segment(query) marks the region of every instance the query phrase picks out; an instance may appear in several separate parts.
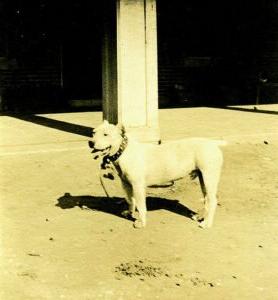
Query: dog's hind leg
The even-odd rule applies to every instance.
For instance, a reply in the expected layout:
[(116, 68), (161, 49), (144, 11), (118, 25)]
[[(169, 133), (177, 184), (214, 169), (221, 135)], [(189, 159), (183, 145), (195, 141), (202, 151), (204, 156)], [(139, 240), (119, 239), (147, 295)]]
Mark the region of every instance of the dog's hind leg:
[(207, 193), (202, 173), (200, 170), (195, 170), (194, 172), (194, 176), (193, 178), (191, 174), (192, 179), (198, 177), (202, 193), (203, 197), (203, 198), (199, 200), (205, 205), (205, 207), (197, 211), (197, 213), (192, 216), (192, 219), (199, 222), (203, 221), (204, 217), (204, 212), (208, 209), (207, 206)]
[(202, 190), (205, 188), (205, 207), (203, 219), (200, 223), (201, 228), (208, 228), (212, 226), (215, 212), (217, 205), (217, 189), (220, 176), (220, 170), (216, 169), (212, 170), (214, 171), (203, 170), (202, 172), (203, 182), (204, 185), (201, 184)]
[(133, 186), (133, 196), (135, 200), (135, 204), (139, 214), (139, 218), (134, 222), (134, 227), (136, 228), (140, 228), (145, 227), (146, 223), (146, 215), (147, 211), (146, 206), (146, 193), (145, 188), (144, 186), (136, 185), (137, 186)]

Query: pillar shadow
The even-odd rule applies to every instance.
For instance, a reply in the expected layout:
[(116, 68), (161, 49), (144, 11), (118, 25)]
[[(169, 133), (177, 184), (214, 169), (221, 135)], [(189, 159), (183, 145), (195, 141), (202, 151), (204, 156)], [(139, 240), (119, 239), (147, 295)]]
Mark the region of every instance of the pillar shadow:
[(253, 108), (247, 107), (240, 107), (222, 106), (211, 106), (211, 107), (219, 109), (231, 110), (245, 112), (254, 113), (269, 114), (274, 115), (278, 115), (278, 111), (276, 111), (261, 109), (259, 108), (254, 105), (254, 107)]
[[(71, 209), (75, 207), (79, 207), (81, 209), (96, 211), (101, 211), (105, 213), (111, 214), (121, 218), (125, 218), (120, 214), (128, 208), (127, 204), (124, 198), (116, 197), (110, 198), (106, 197), (92, 196), (87, 195), (81, 196), (73, 196), (69, 193), (65, 193), (65, 194), (57, 199), (56, 206), (62, 209)], [(147, 197), (147, 210), (151, 211), (163, 209), (183, 216), (191, 219), (196, 214), (190, 209), (182, 204), (177, 200), (171, 200), (163, 198), (155, 197)]]
[(8, 114), (8, 116), (28, 122), (30, 122), (39, 125), (48, 127), (67, 132), (83, 136), (90, 137), (92, 136), (92, 130), (93, 128), (81, 125), (66, 122), (57, 120), (42, 116), (32, 115), (11, 114)]

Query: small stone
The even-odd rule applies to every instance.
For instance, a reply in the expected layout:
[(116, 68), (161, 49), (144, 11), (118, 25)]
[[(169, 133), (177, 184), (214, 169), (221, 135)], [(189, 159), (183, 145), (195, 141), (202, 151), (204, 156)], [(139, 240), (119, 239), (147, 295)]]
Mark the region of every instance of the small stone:
[(214, 284), (209, 282), (208, 284), (210, 287), (214, 287)]
[(269, 161), (273, 160), (269, 157), (263, 157), (263, 160)]
[(42, 256), (41, 255), (36, 253), (28, 253), (29, 256), (38, 257)]

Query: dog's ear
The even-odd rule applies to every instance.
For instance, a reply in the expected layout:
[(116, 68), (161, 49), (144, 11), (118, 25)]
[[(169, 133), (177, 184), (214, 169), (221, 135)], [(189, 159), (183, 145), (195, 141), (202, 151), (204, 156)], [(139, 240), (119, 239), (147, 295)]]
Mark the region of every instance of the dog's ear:
[(117, 126), (120, 130), (122, 136), (124, 136), (126, 132), (126, 130), (123, 124), (117, 124)]

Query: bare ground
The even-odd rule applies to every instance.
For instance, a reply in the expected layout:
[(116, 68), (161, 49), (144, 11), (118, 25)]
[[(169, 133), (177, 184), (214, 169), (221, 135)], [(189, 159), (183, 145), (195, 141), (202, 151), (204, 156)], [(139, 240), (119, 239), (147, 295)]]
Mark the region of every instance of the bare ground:
[(5, 300), (60, 299), (133, 299), (277, 299), (278, 291), (278, 206), (277, 202), (278, 190), (278, 143), (266, 143), (262, 141), (257, 143), (233, 143), (224, 148), (225, 163), (219, 188), (219, 202), (214, 227), (208, 230), (201, 229), (190, 218), (190, 212), (202, 206), (198, 200), (201, 196), (198, 182), (185, 179), (177, 182), (173, 188), (148, 189), (148, 224), (145, 229), (137, 230), (133, 228), (132, 222), (121, 217), (120, 213), (124, 206), (122, 199), (123, 193), (117, 180), (106, 182), (107, 189), (115, 198), (106, 198), (99, 182), (96, 163), (91, 158), (87, 150), (77, 149), (70, 151), (1, 157), (2, 179), (1, 206), (2, 245), (0, 279), (0, 298)]

